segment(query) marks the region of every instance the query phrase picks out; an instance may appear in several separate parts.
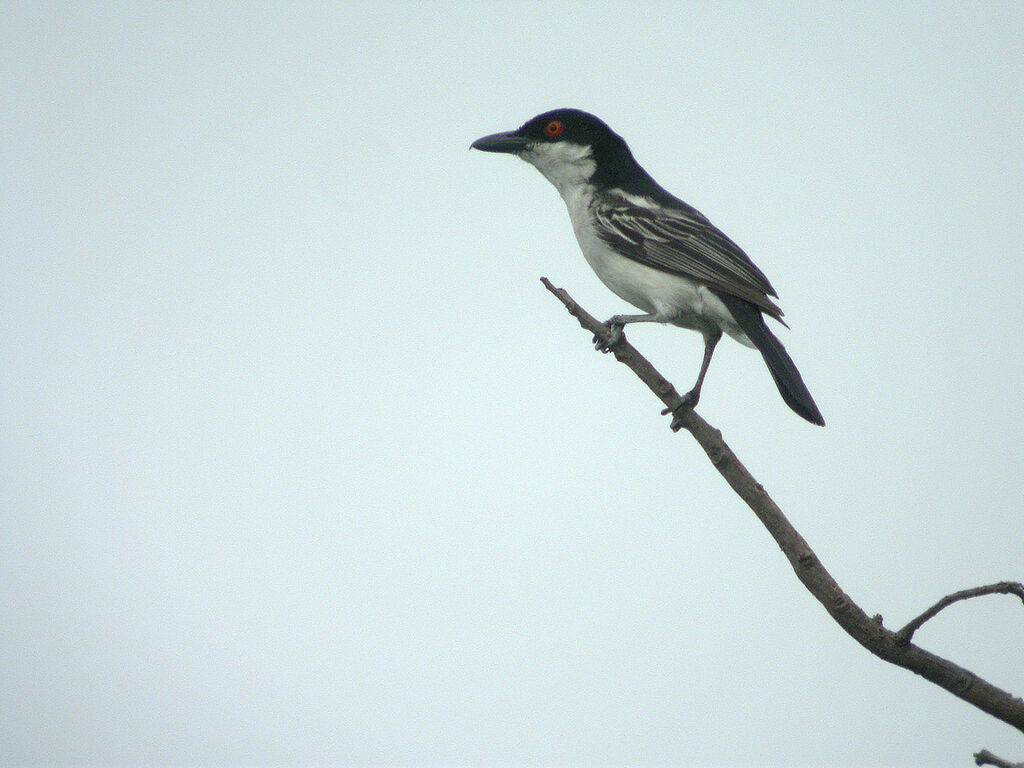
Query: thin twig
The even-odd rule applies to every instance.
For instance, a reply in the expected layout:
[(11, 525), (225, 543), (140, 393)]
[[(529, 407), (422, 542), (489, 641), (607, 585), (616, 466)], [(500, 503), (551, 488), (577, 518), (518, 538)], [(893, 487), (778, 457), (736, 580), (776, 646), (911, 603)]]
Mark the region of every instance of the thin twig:
[(1024, 763), (1013, 763), (997, 756), (985, 749), (974, 754), (976, 766), (989, 765), (997, 766), (997, 768), (1024, 768)]
[[(884, 660), (912, 671), (989, 714), (1024, 732), (1024, 701), (993, 685), (966, 669), (910, 643), (903, 645), (897, 642), (896, 633), (885, 628), (879, 618), (872, 619), (845, 593), (781, 510), (725, 443), (720, 432), (691, 410), (680, 413), (678, 419), (700, 444), (717, 470), (756, 515), (782, 549), (799, 579), (839, 625), (862, 646)], [(629, 367), (670, 410), (679, 407), (681, 400), (674, 387), (630, 344), (624, 340), (612, 349), (616, 359)], [(545, 287), (558, 298), (584, 329), (603, 339), (608, 339), (610, 330), (579, 306), (564, 289), (555, 288), (548, 279), (542, 278)]]
[(963, 590), (946, 596), (895, 633), (897, 642), (903, 645), (909, 643), (918, 628), (945, 608), (958, 601), (991, 594), (1015, 594), (1024, 604), (1024, 585), (1018, 582), (1003, 582)]

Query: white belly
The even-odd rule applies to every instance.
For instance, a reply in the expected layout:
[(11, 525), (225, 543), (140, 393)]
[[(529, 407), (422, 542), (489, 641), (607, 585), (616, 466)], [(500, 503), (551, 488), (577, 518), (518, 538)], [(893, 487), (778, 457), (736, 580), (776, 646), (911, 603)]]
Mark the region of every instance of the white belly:
[(619, 254), (602, 241), (586, 223), (586, 217), (581, 217), (580, 225), (574, 220), (574, 229), (584, 257), (600, 279), (611, 291), (624, 300), (655, 317), (659, 321), (703, 332), (716, 326), (746, 346), (753, 346), (735, 322), (725, 305), (707, 287), (684, 277), (654, 269)]

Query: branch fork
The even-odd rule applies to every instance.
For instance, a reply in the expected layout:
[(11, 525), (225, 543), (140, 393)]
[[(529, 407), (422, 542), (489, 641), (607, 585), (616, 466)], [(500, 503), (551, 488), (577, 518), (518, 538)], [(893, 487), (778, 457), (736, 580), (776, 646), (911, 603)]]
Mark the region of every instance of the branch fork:
[[(995, 686), (971, 672), (912, 643), (913, 634), (927, 621), (954, 602), (987, 594), (1012, 594), (1024, 600), (1024, 587), (1018, 582), (1003, 582), (961, 591), (947, 596), (898, 631), (887, 630), (879, 616), (871, 617), (846, 594), (772, 499), (722, 439), (721, 433), (692, 410), (678, 409), (674, 423), (690, 432), (704, 450), (717, 470), (763, 524), (785, 554), (799, 579), (838, 624), (861, 645), (881, 659), (914, 672), (969, 703), (1024, 733), (1024, 700)], [(624, 337), (612, 350), (616, 359), (630, 368), (664, 405), (667, 412), (676, 410), (683, 402), (675, 388)], [(602, 340), (610, 340), (612, 331), (579, 306), (564, 289), (557, 288), (546, 278), (541, 278), (542, 283), (558, 299), (585, 330)], [(1013, 766), (983, 750), (974, 756), (980, 766), (984, 761), (994, 765)]]

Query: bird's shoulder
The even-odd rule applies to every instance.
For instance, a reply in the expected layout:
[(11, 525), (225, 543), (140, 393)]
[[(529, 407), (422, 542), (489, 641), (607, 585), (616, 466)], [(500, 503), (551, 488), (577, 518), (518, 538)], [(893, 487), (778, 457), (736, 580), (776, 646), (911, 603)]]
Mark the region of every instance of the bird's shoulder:
[(634, 237), (637, 231), (649, 232), (649, 236), (659, 240), (666, 240), (674, 236), (697, 235), (704, 231), (716, 230), (709, 220), (699, 211), (686, 203), (665, 193), (660, 196), (612, 188), (593, 195), (590, 200), (591, 209), (595, 217), (605, 224)]

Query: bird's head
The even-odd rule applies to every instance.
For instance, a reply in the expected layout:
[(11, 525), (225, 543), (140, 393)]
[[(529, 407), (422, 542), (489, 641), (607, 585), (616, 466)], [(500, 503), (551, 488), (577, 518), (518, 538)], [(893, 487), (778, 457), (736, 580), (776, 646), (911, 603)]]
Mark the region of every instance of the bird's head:
[(612, 174), (622, 167), (635, 167), (635, 162), (625, 141), (594, 115), (575, 109), (557, 109), (534, 117), (514, 131), (494, 134), (477, 139), (470, 147), (483, 151), (512, 154), (532, 164), (562, 192), (576, 185), (592, 181), (596, 174)]

